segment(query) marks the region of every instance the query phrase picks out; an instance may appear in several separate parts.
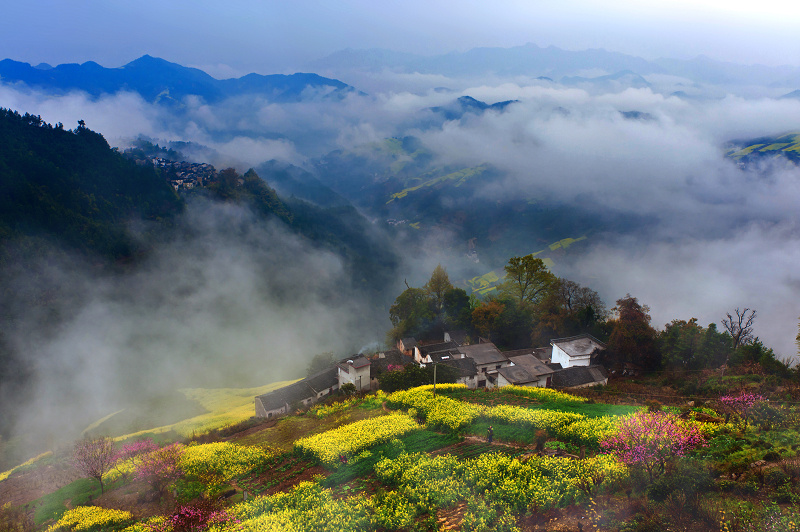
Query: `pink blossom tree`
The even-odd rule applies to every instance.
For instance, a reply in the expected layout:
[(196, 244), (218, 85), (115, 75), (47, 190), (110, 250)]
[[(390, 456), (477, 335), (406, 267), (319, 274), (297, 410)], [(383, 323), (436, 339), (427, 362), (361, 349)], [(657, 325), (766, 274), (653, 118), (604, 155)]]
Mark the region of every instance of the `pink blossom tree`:
[(758, 405), (766, 400), (763, 396), (757, 394), (749, 393), (743, 391), (738, 394), (733, 394), (720, 397), (720, 402), (730, 409), (742, 419), (746, 429), (748, 422), (748, 418), (753, 409)]
[(95, 479), (99, 481), (101, 489), (101, 495), (104, 491), (103, 476), (114, 466), (117, 461), (117, 455), (112, 438), (102, 437), (101, 438), (87, 439), (81, 440), (76, 443), (73, 451), (72, 462), (75, 468), (87, 477)]
[(156, 450), (159, 448), (151, 437), (146, 439), (142, 439), (123, 445), (122, 449), (117, 454), (117, 460), (116, 467), (120, 474), (125, 478), (126, 474), (120, 467), (124, 462), (130, 462), (135, 471), (140, 460), (141, 456)]
[(178, 443), (174, 443), (142, 455), (138, 458), (136, 468), (136, 478), (147, 482), (159, 493), (163, 493), (164, 489), (173, 482), (182, 476), (182, 472), (179, 467), (180, 460), (184, 449), (182, 444)]
[(696, 426), (682, 420), (672, 413), (639, 411), (635, 414), (619, 421), (617, 433), (600, 442), (601, 447), (615, 453), (626, 465), (642, 467), (649, 475), (651, 482), (664, 473), (667, 463), (673, 459), (685, 455), (694, 448), (705, 445), (705, 438)]

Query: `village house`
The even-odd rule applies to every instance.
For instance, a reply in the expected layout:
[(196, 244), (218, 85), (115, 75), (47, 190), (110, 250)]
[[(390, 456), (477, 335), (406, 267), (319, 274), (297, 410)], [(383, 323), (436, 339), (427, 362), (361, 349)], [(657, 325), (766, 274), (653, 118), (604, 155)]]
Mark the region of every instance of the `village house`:
[(459, 345), (451, 341), (447, 341), (442, 343), (423, 345), (425, 346), (417, 345), (414, 349), (414, 361), (422, 365), (429, 363), (438, 362), (442, 356), (448, 357), (444, 360), (457, 357), (460, 358), (461, 351), (459, 349)]
[(444, 342), (454, 342), (460, 346), (469, 344), (468, 339), (468, 335), (467, 331), (461, 330), (457, 331), (446, 331), (444, 334)]
[(299, 381), (255, 398), (255, 411), (256, 417), (272, 418), (289, 413), (295, 408), (308, 407), (339, 389), (339, 383), (335, 368), (329, 368)]
[(371, 361), (362, 355), (357, 355), (350, 359), (344, 360), (336, 365), (338, 376), (339, 388), (348, 383), (353, 384), (358, 392), (371, 389), (370, 370)]
[(414, 357), (415, 353), (415, 349), (417, 346), (417, 341), (413, 338), (405, 338), (398, 341), (397, 345), (397, 349), (405, 354), (409, 356)]
[(459, 351), (469, 358), (474, 360), (478, 374), (477, 377), (477, 387), (490, 389), (497, 386), (497, 375), (499, 370), (510, 365), (509, 359), (505, 356), (499, 350), (494, 344), (489, 342), (460, 347)]
[[(540, 387), (549, 387), (551, 384), (551, 378), (554, 371), (532, 354), (521, 354), (508, 359), (511, 361), (509, 366), (498, 369), (498, 387), (509, 385)], [(506, 355), (509, 353), (502, 353)]]
[(606, 349), (606, 344), (588, 334), (583, 334), (577, 336), (551, 340), (552, 349), (551, 362), (561, 364), (562, 368), (570, 368), (576, 366), (588, 366), (592, 365), (596, 356), (602, 351)]
[(370, 389), (376, 392), (379, 388), (378, 376), (390, 370), (388, 366), (403, 367), (413, 363), (413, 358), (396, 349), (377, 353), (370, 357)]
[(463, 384), (470, 389), (477, 389), (478, 385), (478, 372), (475, 362), (472, 358), (462, 357), (441, 361), (440, 364), (441, 364), (455, 368), (460, 372), (460, 376), (457, 378), (456, 383)]
[(580, 388), (601, 385), (606, 385), (608, 381), (608, 374), (605, 368), (601, 365), (594, 365), (590, 366), (576, 366), (553, 372), (551, 384), (553, 388), (561, 389)]

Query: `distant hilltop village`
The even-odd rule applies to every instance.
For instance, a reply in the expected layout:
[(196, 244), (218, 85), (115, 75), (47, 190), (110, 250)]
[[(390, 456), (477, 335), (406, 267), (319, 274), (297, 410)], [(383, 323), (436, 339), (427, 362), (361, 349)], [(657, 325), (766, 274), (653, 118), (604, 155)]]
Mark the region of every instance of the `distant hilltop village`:
[[(307, 407), (329, 396), (349, 383), (356, 392), (377, 391), (380, 387), (378, 376), (385, 372), (401, 370), (410, 365), (426, 366), (432, 364), (441, 364), (455, 369), (458, 376), (456, 382), (466, 385), (469, 389), (491, 389), (510, 385), (566, 389), (608, 384), (608, 371), (599, 363), (607, 345), (588, 334), (551, 340), (550, 346), (502, 352), (492, 343), (482, 338), (475, 344), (470, 344), (466, 331), (444, 332), (443, 342), (421, 345), (413, 337), (399, 340), (396, 348), (367, 356), (360, 354), (343, 359), (326, 369), (294, 383), (255, 398), (255, 413), (257, 417), (270, 418), (290, 413), (294, 409)], [(635, 368), (624, 368), (625, 372), (635, 371)]]
[(135, 161), (137, 165), (144, 166), (151, 164), (156, 168), (160, 169), (166, 179), (176, 191), (183, 190), (189, 190), (197, 187), (201, 187), (217, 180), (219, 175), (214, 166), (207, 163), (194, 163), (183, 161), (174, 161), (159, 157), (144, 157), (146, 158), (135, 157), (133, 149), (123, 151), (123, 155), (127, 156)]

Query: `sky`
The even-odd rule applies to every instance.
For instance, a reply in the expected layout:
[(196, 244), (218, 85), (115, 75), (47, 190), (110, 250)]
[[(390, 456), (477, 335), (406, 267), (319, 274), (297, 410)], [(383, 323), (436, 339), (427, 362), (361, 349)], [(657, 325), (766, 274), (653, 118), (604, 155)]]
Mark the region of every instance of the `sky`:
[(210, 0), (153, 1), (88, 0), (68, 3), (57, 0), (33, 0), (7, 4), (0, 26), (0, 56), (37, 64), (95, 61), (106, 67), (120, 66), (146, 53), (203, 69), (217, 77), (230, 77), (256, 71), (261, 74), (295, 72), (308, 62), (348, 47), (359, 49), (377, 47), (425, 55), (433, 55), (482, 47), (514, 47), (531, 42), (543, 47), (551, 45), (570, 50), (602, 48), (652, 59), (663, 57), (687, 59), (703, 54), (715, 59), (745, 64), (800, 65), (800, 42), (795, 35), (800, 24), (800, 5), (786, 2), (758, 3), (745, 1), (699, 0), (616, 1), (572, 0), (545, 3), (516, 0), (498, 2), (442, 1), (375, 2), (363, 0), (270, 2), (236, 0), (224, 3)]

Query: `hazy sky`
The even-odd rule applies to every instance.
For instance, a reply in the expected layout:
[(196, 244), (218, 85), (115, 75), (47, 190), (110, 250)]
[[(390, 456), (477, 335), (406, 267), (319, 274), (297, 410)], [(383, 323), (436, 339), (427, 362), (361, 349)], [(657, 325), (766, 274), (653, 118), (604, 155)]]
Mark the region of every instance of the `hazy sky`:
[(692, 58), (699, 54), (730, 62), (800, 65), (800, 41), (795, 36), (800, 23), (800, 3), (735, 0), (696, 0), (616, 1), (570, 0), (549, 3), (514, 0), (498, 2), (408, 0), (393, 3), (362, 0), (317, 1), (295, 0), (291, 2), (239, 0), (224, 2), (206, 0), (154, 1), (87, 0), (78, 2), (55, 0), (33, 0), (6, 4), (0, 27), (0, 56), (35, 63), (53, 63), (95, 61), (107, 67), (120, 66), (146, 53), (180, 63), (201, 67), (220, 78), (252, 71), (267, 73), (300, 70), (305, 63), (346, 47), (359, 48), (379, 47), (430, 55), (485, 46), (512, 47), (530, 42), (543, 46), (552, 45), (567, 49), (604, 48), (653, 59), (660, 57)]

